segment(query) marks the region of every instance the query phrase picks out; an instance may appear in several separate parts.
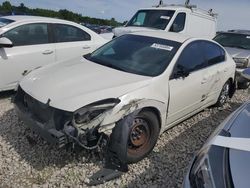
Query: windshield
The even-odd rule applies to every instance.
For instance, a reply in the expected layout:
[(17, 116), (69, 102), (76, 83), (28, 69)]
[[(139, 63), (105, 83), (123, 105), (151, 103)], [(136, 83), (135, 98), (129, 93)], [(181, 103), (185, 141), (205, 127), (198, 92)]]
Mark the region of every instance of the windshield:
[(5, 26), (15, 21), (12, 20), (3, 18), (2, 18), (0, 18), (0, 28)]
[(139, 10), (128, 23), (126, 26), (130, 26), (145, 27), (154, 28), (163, 30), (166, 29), (167, 26), (175, 12), (176, 11), (170, 10)]
[(156, 76), (162, 73), (166, 68), (181, 45), (181, 43), (176, 42), (152, 37), (132, 35), (124, 35), (117, 38), (106, 44), (94, 52), (86, 58), (91, 61), (102, 65), (116, 69), (122, 71), (135, 74), (147, 76)]
[(250, 50), (250, 35), (241, 34), (227, 33), (222, 33), (218, 35), (214, 38), (215, 41), (219, 43), (223, 46), (226, 47), (230, 47), (246, 49)]

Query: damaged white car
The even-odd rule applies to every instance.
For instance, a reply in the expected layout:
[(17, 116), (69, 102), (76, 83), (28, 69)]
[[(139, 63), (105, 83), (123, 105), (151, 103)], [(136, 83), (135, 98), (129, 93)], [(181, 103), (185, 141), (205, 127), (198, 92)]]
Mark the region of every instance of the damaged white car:
[[(127, 171), (127, 164), (136, 162), (146, 157), (156, 144), (159, 134), (205, 108), (214, 104), (222, 105), (234, 94), (235, 63), (223, 48), (215, 42), (209, 40), (189, 38), (178, 34), (170, 34), (163, 31), (156, 31), (124, 35), (113, 40), (92, 53), (87, 55), (80, 61), (60, 63), (44, 67), (32, 72), (21, 81), (14, 101), (17, 113), (27, 126), (38, 133), (49, 142), (57, 144), (61, 147), (71, 143), (76, 143), (87, 149), (105, 148), (106, 156), (106, 168), (115, 169), (122, 171)], [(98, 181), (105, 181), (103, 174), (98, 176)]]

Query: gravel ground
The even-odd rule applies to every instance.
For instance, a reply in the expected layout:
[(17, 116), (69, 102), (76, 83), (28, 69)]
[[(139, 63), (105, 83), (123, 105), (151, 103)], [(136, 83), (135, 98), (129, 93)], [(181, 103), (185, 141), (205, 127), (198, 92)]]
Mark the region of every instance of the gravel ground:
[[(2, 93), (0, 96), (0, 187), (87, 187), (85, 183), (88, 182), (88, 177), (102, 167), (101, 159), (93, 153), (88, 153), (85, 151), (74, 153), (70, 153), (63, 149), (59, 150), (48, 145), (36, 135), (25, 129), (22, 123), (18, 119), (13, 109), (10, 99), (11, 93)], [(129, 166), (129, 172), (125, 174), (119, 179), (111, 181), (99, 186), (100, 187), (181, 187), (184, 175), (193, 156), (202, 146), (208, 137), (219, 124), (232, 112), (236, 109), (244, 102), (250, 99), (247, 90), (239, 90), (227, 105), (222, 109), (213, 108), (207, 109), (175, 127), (161, 135), (156, 147), (153, 151), (147, 158), (140, 162)]]

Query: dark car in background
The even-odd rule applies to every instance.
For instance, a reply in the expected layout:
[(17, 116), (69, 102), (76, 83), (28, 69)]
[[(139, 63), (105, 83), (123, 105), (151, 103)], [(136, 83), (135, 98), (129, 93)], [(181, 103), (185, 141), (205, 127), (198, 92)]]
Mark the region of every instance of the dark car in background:
[[(198, 153), (195, 157), (190, 168), (186, 177), (183, 184), (183, 188), (246, 188), (250, 186), (250, 123), (249, 125), (250, 117), (250, 100), (244, 104), (221, 124), (203, 147)], [(242, 76), (250, 81), (250, 68), (243, 71)]]
[(88, 28), (97, 33), (97, 34), (110, 33), (112, 32), (113, 27), (111, 26), (105, 26), (93, 24), (87, 24), (83, 23), (81, 24)]
[(227, 32), (218, 32), (216, 37), (213, 39), (217, 42), (224, 46), (228, 52), (233, 58), (236, 63), (237, 68), (236, 75), (239, 89), (244, 89), (248, 88), (250, 84), (249, 80), (246, 79), (241, 76), (241, 72), (246, 68), (250, 67), (250, 30), (230, 30)]

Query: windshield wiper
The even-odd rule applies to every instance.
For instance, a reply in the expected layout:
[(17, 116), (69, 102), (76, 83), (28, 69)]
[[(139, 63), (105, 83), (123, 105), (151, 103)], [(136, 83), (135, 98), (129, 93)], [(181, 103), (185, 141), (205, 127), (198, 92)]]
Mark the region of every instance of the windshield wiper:
[(125, 72), (129, 72), (127, 70), (123, 69), (122, 68), (109, 63), (100, 63), (100, 64), (111, 68)]
[(121, 67), (116, 66), (110, 63), (105, 62), (98, 60), (94, 58), (89, 57), (91, 58), (87, 59), (93, 62), (104, 66), (118, 70), (125, 72), (130, 72), (126, 70), (121, 68)]

